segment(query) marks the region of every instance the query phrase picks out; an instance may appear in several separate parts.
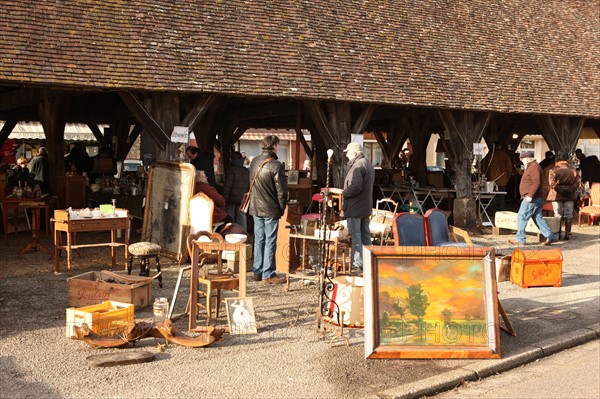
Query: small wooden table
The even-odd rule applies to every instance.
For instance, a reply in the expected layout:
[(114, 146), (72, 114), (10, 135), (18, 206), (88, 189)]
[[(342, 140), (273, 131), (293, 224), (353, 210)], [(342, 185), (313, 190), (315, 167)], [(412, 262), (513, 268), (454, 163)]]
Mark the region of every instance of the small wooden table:
[[(8, 238), (8, 210), (13, 208), (13, 213), (14, 233), (17, 233), (18, 227), (18, 213), (20, 203), (37, 202), (43, 202), (48, 204), (50, 199), (50, 195), (44, 193), (41, 197), (37, 198), (31, 198), (21, 197), (21, 198), (11, 195), (5, 197), (1, 200), (2, 210), (3, 227), (4, 231), (4, 238), (6, 242)], [(47, 210), (48, 208), (44, 208), (46, 211), (45, 217), (46, 219), (46, 236), (50, 235), (49, 234), (49, 222), (48, 224), (49, 215)]]
[[(116, 247), (121, 246), (125, 246), (125, 270), (127, 270), (128, 254), (128, 248), (130, 221), (128, 210), (117, 208), (115, 211), (118, 216), (110, 216), (90, 218), (70, 218), (68, 210), (55, 210), (52, 222), (54, 222), (54, 243), (55, 273), (60, 273), (60, 251), (64, 249), (67, 251), (67, 265), (68, 271), (71, 271), (71, 250), (79, 248), (105, 246), (111, 246), (112, 264), (113, 269), (116, 265)], [(72, 245), (73, 238), (72, 234), (80, 232), (99, 232), (102, 231), (111, 231), (111, 241), (101, 243), (78, 245)], [(124, 243), (116, 242), (117, 230), (124, 230)], [(67, 239), (66, 245), (62, 245), (62, 237), (61, 232), (65, 232)]]

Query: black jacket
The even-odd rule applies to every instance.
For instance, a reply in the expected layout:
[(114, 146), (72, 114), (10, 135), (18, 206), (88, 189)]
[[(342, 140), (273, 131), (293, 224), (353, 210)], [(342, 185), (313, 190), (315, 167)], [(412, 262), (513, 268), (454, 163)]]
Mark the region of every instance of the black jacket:
[(264, 149), (262, 154), (254, 158), (250, 166), (250, 173), (249, 178), (251, 183), (261, 164), (269, 158), (274, 158), (269, 161), (261, 168), (251, 192), (250, 197), (250, 201), (249, 214), (254, 216), (279, 219), (283, 215), (288, 199), (288, 187), (283, 164), (279, 162), (276, 154)]
[(372, 196), (375, 172), (372, 164), (362, 155), (360, 155), (349, 163), (350, 169), (345, 177), (343, 193), (343, 209), (345, 218), (361, 218), (368, 217), (372, 214), (373, 202)]

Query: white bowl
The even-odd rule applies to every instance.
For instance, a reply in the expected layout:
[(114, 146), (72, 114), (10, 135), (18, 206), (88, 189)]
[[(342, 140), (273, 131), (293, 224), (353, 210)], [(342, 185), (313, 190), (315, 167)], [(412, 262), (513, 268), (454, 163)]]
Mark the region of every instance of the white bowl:
[(223, 238), (229, 243), (245, 243), (247, 239), (247, 235), (243, 234), (228, 234)]

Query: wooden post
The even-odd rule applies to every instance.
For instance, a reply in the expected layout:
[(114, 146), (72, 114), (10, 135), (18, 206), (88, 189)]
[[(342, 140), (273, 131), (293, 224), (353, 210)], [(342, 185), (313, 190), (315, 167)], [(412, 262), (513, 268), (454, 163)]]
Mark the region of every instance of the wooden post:
[(446, 143), (446, 148), (449, 157), (453, 162), (455, 170), (455, 184), (457, 197), (453, 209), (460, 210), (465, 216), (465, 218), (455, 218), (455, 222), (458, 227), (472, 227), (477, 220), (469, 215), (477, 215), (477, 210), (476, 205), (472, 198), (473, 192), (473, 188), (470, 170), (473, 159), (473, 143), (479, 142), (491, 118), (491, 113), (477, 113), (470, 111), (457, 111), (443, 110), (439, 109), (438, 113), (445, 127), (445, 138), (449, 139)]
[(185, 144), (179, 143), (174, 143), (169, 140), (174, 127), (180, 125), (179, 95), (171, 93), (152, 93), (153, 107), (153, 114), (157, 122), (161, 127), (169, 139), (165, 141), (165, 147), (159, 151), (158, 157), (159, 159), (179, 162), (183, 161), (183, 156), (185, 152)]
[(409, 163), (411, 171), (415, 178), (421, 185), (425, 185), (427, 181), (426, 151), (432, 132), (430, 128), (431, 124), (431, 116), (429, 112), (425, 113), (419, 112), (411, 112), (410, 114), (402, 118), (402, 122), (405, 127), (412, 146), (413, 150)]
[(48, 160), (50, 168), (50, 191), (56, 194), (57, 182), (57, 176), (65, 176), (64, 153), (65, 145), (64, 134), (67, 113), (70, 103), (70, 98), (60, 97), (51, 97), (48, 91), (44, 91), (39, 104), (39, 112), (40, 118), (45, 134), (48, 153)]
[(571, 155), (575, 150), (585, 119), (582, 117), (573, 117), (549, 115), (539, 116), (538, 121), (542, 128), (542, 135), (550, 147), (554, 151), (567, 149)]

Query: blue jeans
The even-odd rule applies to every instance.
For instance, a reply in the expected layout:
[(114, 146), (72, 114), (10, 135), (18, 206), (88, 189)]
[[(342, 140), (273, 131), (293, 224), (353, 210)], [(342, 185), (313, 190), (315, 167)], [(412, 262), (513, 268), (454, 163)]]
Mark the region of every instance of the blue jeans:
[(262, 276), (263, 279), (274, 277), (276, 276), (276, 270), (275, 255), (277, 240), (277, 235), (279, 219), (259, 217), (253, 215), (254, 225), (254, 249), (253, 272), (255, 276)]
[(370, 217), (365, 217), (363, 218), (347, 218), (347, 224), (349, 232), (352, 237), (351, 245), (352, 249), (352, 256), (353, 262), (352, 267), (362, 269), (363, 265), (362, 252), (362, 245), (372, 245), (370, 230), (369, 226), (370, 224)]
[(544, 237), (550, 240), (556, 240), (556, 235), (551, 230), (547, 223), (543, 218), (542, 213), (542, 208), (544, 200), (541, 198), (534, 198), (531, 203), (528, 202), (523, 199), (521, 203), (517, 218), (517, 231), (516, 238), (518, 242), (525, 243), (526, 241), (526, 236), (525, 229), (528, 221), (533, 218), (534, 222)]
[(232, 218), (233, 222), (237, 223), (238, 224), (245, 230), (247, 230), (247, 220), (246, 215), (239, 210), (240, 204), (228, 203), (226, 206), (226, 208), (228, 215)]

